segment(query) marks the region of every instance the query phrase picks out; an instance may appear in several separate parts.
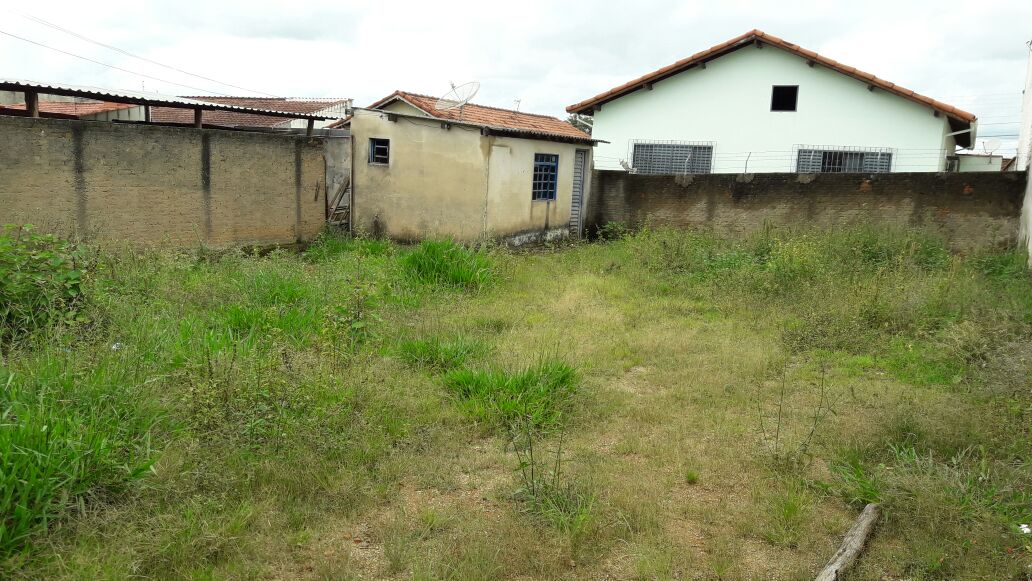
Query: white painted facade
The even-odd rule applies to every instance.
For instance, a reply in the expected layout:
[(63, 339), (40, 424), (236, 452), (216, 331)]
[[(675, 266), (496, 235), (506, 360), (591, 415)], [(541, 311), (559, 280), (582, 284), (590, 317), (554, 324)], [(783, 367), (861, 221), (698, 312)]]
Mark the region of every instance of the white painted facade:
[(1020, 220), (1020, 227), (1019, 238), (1027, 245), (1029, 257), (1029, 267), (1032, 268), (1032, 42), (1030, 42), (1029, 61), (1026, 76), (1026, 84), (1023, 94), (1022, 114), (1017, 157), (1018, 170), (1027, 172), (1026, 190)]
[(1002, 171), (1003, 158), (1001, 155), (983, 154), (962, 154), (957, 156), (958, 160), (956, 171), (961, 172), (973, 172)]
[(1017, 156), (1017, 162), (1018, 170), (1027, 170), (1032, 164), (1032, 42), (1030, 42), (1030, 48), (1028, 65), (1026, 75), (1026, 83), (1023, 95), (1021, 122), (1019, 133), (1019, 140)]
[[(713, 147), (712, 173), (796, 172), (796, 150), (801, 146), (822, 146), (826, 148), (887, 148), (892, 150), (892, 171), (943, 171), (946, 167), (946, 154), (954, 154), (955, 142), (946, 115), (933, 115), (933, 109), (880, 89), (868, 90), (867, 84), (821, 65), (809, 66), (806, 59), (769, 45), (759, 48), (748, 46), (707, 62), (705, 68), (694, 67), (654, 83), (651, 90), (642, 88), (603, 104), (594, 113), (593, 138), (606, 141), (595, 148), (595, 164), (598, 169), (621, 169), (621, 161), (631, 164), (632, 140), (659, 141), (711, 142)], [(772, 86), (798, 85), (797, 111), (771, 112)]]

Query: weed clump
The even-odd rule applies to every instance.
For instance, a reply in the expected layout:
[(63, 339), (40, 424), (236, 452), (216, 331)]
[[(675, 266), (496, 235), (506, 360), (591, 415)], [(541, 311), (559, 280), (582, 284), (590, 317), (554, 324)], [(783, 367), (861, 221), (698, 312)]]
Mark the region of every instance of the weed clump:
[(425, 283), (471, 289), (479, 289), (491, 280), (494, 266), (492, 260), (485, 251), (469, 249), (450, 240), (428, 240), (422, 242), (402, 259), (403, 267), (416, 279)]
[(547, 428), (557, 426), (576, 387), (577, 372), (566, 363), (552, 360), (540, 363), (517, 372), (509, 372), (497, 369), (485, 370), (476, 370), (464, 368), (452, 370), (444, 376), (445, 385), (458, 396), (462, 409), (474, 419), (502, 427), (521, 419), (534, 428)]
[(112, 493), (147, 472), (153, 461), (147, 435), (155, 421), (155, 415), (136, 403), (132, 393), (133, 379), (128, 362), (113, 354), (88, 371), (66, 360), (41, 363), (35, 377), (26, 377), (0, 368), (0, 536), (0, 560), (21, 548), (28, 538), (88, 498)]
[(398, 348), (400, 355), (408, 364), (429, 369), (446, 371), (462, 367), (470, 359), (484, 350), (482, 344), (464, 336), (460, 336), (449, 339), (444, 339), (435, 336), (428, 339), (420, 339), (408, 340), (401, 342)]
[(394, 246), (389, 240), (359, 236), (331, 230), (326, 230), (321, 233), (303, 253), (304, 259), (309, 262), (318, 263), (329, 261), (341, 256), (350, 255), (369, 257), (389, 255), (394, 251)]
[(35, 233), (31, 225), (5, 225), (0, 232), (0, 344), (7, 343), (43, 326), (52, 320), (76, 317), (76, 307), (80, 299), (85, 258), (82, 250), (71, 243), (52, 236)]

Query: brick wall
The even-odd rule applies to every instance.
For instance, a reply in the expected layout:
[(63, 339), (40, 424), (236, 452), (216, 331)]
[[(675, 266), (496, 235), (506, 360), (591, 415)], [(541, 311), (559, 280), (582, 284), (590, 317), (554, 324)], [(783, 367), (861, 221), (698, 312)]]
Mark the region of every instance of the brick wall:
[(32, 223), (48, 231), (106, 241), (125, 241), (187, 246), (205, 243), (214, 246), (290, 243), (312, 239), (324, 225), (326, 165), (322, 140), (279, 134), (66, 120), (0, 117), (0, 223)]
[(595, 171), (587, 215), (588, 227), (597, 227), (608, 222), (620, 222), (634, 226), (648, 222), (659, 225), (709, 227), (724, 235), (744, 234), (757, 230), (765, 224), (827, 227), (868, 221), (901, 227), (912, 226), (930, 227), (941, 231), (956, 248), (971, 248), (988, 244), (1012, 244), (1016, 241), (1026, 177), (1022, 172), (958, 173), (822, 174), (716, 174), (688, 176), (653, 176), (630, 174), (620, 171)]

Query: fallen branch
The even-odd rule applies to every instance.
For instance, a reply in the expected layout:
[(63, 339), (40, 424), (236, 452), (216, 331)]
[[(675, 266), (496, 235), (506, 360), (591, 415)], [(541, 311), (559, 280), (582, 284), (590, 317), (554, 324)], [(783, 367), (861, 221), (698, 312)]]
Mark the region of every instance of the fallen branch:
[(846, 535), (841, 546), (823, 570), (816, 576), (815, 581), (836, 581), (840, 578), (840, 574), (850, 568), (857, 560), (880, 515), (880, 505), (872, 503), (867, 505)]

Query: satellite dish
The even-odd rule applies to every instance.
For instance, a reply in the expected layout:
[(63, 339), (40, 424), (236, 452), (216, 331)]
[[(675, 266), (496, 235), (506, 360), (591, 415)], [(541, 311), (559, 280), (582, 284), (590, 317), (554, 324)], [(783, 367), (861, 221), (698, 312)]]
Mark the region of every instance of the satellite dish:
[(460, 108), (460, 120), (462, 115), (462, 109), (477, 93), (480, 87), (480, 83), (476, 81), (472, 81), (458, 85), (451, 83), (451, 90), (438, 99), (435, 105), (435, 110), (450, 110)]
[(1002, 143), (1000, 139), (996, 138), (990, 138), (983, 142), (983, 148), (986, 153), (991, 154), (995, 151), (1001, 147)]

